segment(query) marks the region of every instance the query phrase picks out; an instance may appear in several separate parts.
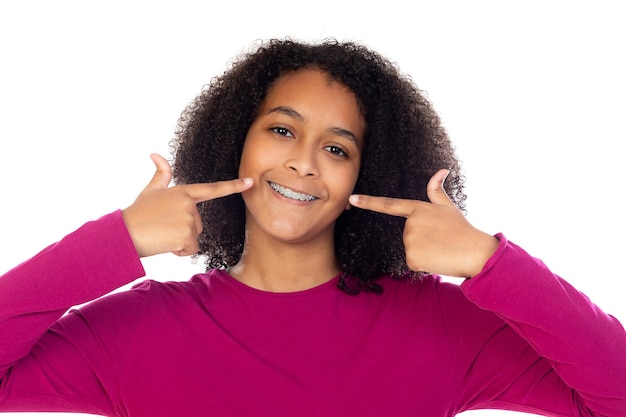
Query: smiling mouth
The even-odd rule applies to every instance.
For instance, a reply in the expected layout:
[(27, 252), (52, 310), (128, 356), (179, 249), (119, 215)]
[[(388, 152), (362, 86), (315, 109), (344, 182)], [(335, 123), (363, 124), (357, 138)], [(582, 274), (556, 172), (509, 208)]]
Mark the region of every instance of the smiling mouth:
[(317, 199), (317, 197), (303, 193), (297, 192), (279, 185), (271, 182), (268, 182), (271, 188), (281, 195), (287, 198), (299, 201), (312, 201)]

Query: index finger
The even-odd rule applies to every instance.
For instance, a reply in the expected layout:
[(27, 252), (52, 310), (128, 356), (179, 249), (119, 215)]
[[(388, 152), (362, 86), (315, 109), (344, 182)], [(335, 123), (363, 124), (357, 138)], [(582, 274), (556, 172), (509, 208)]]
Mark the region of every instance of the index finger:
[(193, 200), (197, 203), (222, 197), (242, 192), (250, 188), (253, 184), (253, 178), (239, 178), (239, 179), (220, 181), (212, 183), (204, 183), (188, 184), (182, 185)]
[(386, 197), (363, 195), (355, 195), (357, 194), (349, 196), (349, 203), (356, 207), (386, 214), (403, 217), (409, 217), (417, 208), (419, 201)]

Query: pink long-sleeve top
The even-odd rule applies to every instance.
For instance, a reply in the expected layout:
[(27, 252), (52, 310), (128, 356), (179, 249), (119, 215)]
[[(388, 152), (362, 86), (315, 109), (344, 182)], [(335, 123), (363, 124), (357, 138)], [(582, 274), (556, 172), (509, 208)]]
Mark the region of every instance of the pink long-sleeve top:
[[(103, 295), (145, 274), (119, 211), (87, 224), (0, 278), (0, 411), (70, 411), (115, 416), (321, 416), (395, 416), (451, 416), (468, 409), (497, 408), (560, 416), (626, 416), (626, 335), (620, 324), (531, 256), (499, 234), (500, 246), (479, 275), (456, 286), (431, 275), (415, 283), (382, 277), (383, 295), (364, 293), (351, 297), (336, 288), (337, 278), (316, 288), (294, 293), (269, 293), (247, 287), (223, 271), (213, 270), (182, 283), (146, 281), (125, 292)], [(70, 307), (98, 298), (89, 304), (64, 315)]]

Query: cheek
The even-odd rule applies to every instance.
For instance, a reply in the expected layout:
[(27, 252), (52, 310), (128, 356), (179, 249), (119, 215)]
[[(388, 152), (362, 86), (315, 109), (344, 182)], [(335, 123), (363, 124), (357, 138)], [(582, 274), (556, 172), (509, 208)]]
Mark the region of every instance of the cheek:
[(241, 156), (238, 173), (240, 178), (242, 177), (251, 176), (249, 175), (250, 167), (250, 158), (248, 152), (246, 152), (245, 146)]
[(255, 169), (262, 157), (263, 153), (258, 143), (259, 142), (254, 139), (254, 135), (249, 135), (246, 137), (240, 160), (239, 171), (239, 176), (250, 176), (254, 173)]
[[(357, 166), (352, 166), (333, 173), (330, 177), (331, 179), (330, 184), (332, 184), (336, 194), (346, 200), (352, 194), (358, 178), (359, 171)], [(336, 181), (337, 178), (343, 179), (340, 181)]]
[(247, 166), (248, 150), (249, 146), (248, 145), (249, 141), (248, 140), (248, 134), (245, 139), (240, 158), (238, 171), (239, 177), (241, 177), (245, 176), (246, 166)]

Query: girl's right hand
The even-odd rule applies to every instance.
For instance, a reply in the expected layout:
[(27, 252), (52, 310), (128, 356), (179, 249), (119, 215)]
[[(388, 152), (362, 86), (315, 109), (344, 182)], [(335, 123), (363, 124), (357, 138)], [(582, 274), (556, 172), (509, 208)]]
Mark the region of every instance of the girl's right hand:
[(166, 159), (157, 154), (152, 154), (151, 158), (156, 166), (156, 173), (147, 186), (139, 195), (133, 204), (123, 211), (123, 217), (135, 247), (140, 257), (145, 257), (162, 253), (171, 252), (180, 256), (184, 256), (196, 254), (199, 248), (197, 237), (202, 231), (202, 222), (196, 205), (201, 202), (241, 192), (250, 188), (253, 183), (251, 178), (238, 179), (202, 184), (191, 184), (169, 187), (172, 176), (172, 170)]

